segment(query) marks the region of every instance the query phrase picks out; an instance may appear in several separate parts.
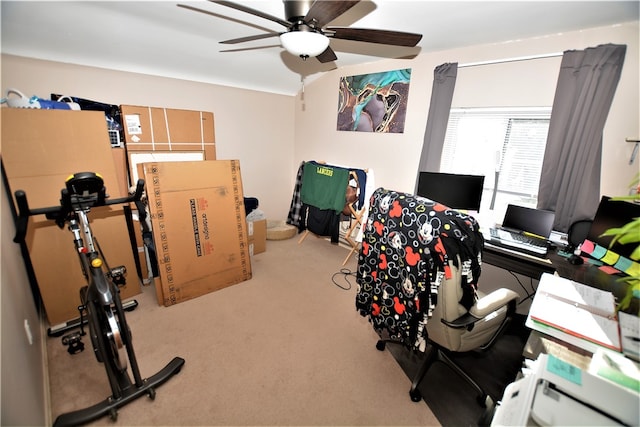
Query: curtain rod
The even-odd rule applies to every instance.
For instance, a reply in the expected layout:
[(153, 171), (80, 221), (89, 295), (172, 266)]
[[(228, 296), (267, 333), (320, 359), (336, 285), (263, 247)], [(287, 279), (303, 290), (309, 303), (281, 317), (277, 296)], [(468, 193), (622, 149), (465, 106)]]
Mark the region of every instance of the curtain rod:
[(536, 55), (523, 56), (521, 57), (507, 58), (492, 60), (474, 62), (461, 64), (458, 65), (458, 68), (462, 68), (478, 66), (485, 65), (492, 65), (502, 63), (522, 61), (562, 56), (564, 52), (554, 52), (556, 53), (551, 53)]

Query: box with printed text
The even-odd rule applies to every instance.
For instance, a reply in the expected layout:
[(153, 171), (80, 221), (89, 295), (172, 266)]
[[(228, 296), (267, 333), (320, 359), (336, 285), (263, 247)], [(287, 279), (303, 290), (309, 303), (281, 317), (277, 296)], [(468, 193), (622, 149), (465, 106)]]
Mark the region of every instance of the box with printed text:
[(143, 167), (160, 278), (158, 294), (166, 307), (250, 279), (252, 276), (239, 160), (216, 161), (162, 162), (144, 163)]

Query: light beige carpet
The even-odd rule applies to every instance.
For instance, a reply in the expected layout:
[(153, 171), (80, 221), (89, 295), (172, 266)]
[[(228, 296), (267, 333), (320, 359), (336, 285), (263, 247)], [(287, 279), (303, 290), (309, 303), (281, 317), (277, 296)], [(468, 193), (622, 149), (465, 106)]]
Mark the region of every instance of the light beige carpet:
[[(140, 306), (127, 314), (140, 369), (143, 378), (153, 375), (177, 355), (187, 360), (181, 372), (156, 389), (157, 395), (154, 401), (144, 396), (120, 409), (115, 425), (107, 416), (96, 421), (92, 425), (237, 426), (260, 425), (320, 426), (354, 425), (440, 425), (424, 402), (414, 403), (409, 397), (410, 380), (389, 352), (375, 350), (377, 337), (367, 320), (356, 312), (354, 302), (356, 289), (355, 278), (350, 276), (351, 290), (342, 290), (332, 282), (332, 276), (342, 268), (356, 269), (355, 255), (344, 268), (342, 263), (349, 251), (310, 235), (299, 245), (297, 236), (289, 240), (267, 241), (267, 251), (252, 258), (253, 279), (170, 307), (158, 306), (153, 287), (146, 287), (136, 298)], [(48, 338), (48, 349), (53, 419), (62, 413), (97, 403), (111, 394), (104, 368), (94, 357), (89, 338), (84, 337), (85, 351), (71, 356), (58, 338)], [(334, 278), (343, 287), (349, 286), (342, 274)]]

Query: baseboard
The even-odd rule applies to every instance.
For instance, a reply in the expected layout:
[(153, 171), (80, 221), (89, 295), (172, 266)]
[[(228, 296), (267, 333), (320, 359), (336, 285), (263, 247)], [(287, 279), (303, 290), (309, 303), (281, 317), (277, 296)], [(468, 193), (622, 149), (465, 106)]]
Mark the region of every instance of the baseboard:
[(48, 322), (45, 313), (44, 306), (40, 303), (39, 314), (39, 318), (40, 322), (39, 327), (39, 335), (41, 343), (42, 353), (43, 390), (44, 402), (44, 413), (46, 421), (46, 425), (53, 425), (53, 419), (50, 388), (48, 348), (47, 344), (48, 336)]

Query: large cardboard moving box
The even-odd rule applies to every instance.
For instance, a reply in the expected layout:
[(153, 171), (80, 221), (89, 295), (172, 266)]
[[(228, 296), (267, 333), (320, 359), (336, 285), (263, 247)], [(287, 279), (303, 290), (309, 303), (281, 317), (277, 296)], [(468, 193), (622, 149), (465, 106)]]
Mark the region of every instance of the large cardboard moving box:
[[(134, 180), (137, 173), (137, 164), (145, 162), (184, 161), (192, 161), (194, 155), (200, 155), (199, 160), (216, 160), (214, 117), (211, 112), (128, 105), (121, 105), (120, 107), (124, 123), (124, 135), (130, 169), (130, 177)], [(141, 161), (140, 157), (149, 159)]]
[(127, 149), (131, 151), (203, 151), (207, 152), (206, 159), (215, 160), (215, 138), (213, 113), (209, 112), (152, 107), (125, 105), (120, 106), (125, 126), (124, 133)]
[[(31, 209), (59, 205), (60, 192), (71, 173), (90, 171), (101, 173), (108, 193), (112, 198), (126, 197), (127, 189), (119, 175), (115, 162), (116, 154), (122, 158), (123, 152), (114, 153), (110, 143), (104, 113), (96, 111), (42, 110), (1, 108), (1, 118), (2, 162), (5, 168), (9, 189), (13, 192), (24, 189)], [(49, 323), (54, 328), (80, 317), (77, 308), (80, 303), (79, 289), (86, 284), (73, 242), (73, 236), (66, 228), (61, 229), (43, 215), (30, 217), (26, 242), (34, 272)], [(137, 277), (130, 236), (122, 204), (92, 209), (90, 214), (91, 224), (108, 263), (112, 267), (123, 265), (127, 268), (127, 285), (121, 289), (121, 299), (128, 299), (140, 293), (140, 284)]]
[(155, 246), (158, 259), (160, 280), (156, 285), (158, 299), (168, 306), (247, 280), (252, 277), (240, 166), (238, 160), (219, 161), (167, 162), (147, 163), (143, 165)]

